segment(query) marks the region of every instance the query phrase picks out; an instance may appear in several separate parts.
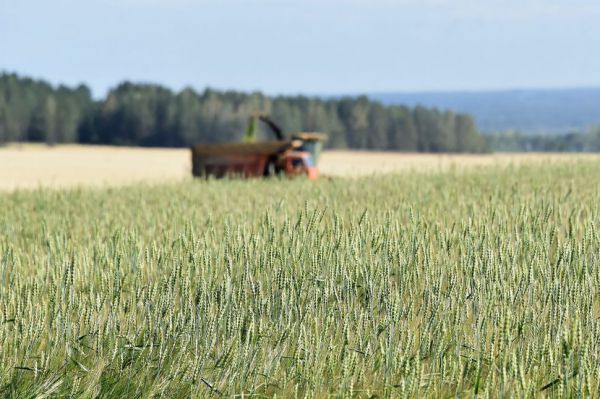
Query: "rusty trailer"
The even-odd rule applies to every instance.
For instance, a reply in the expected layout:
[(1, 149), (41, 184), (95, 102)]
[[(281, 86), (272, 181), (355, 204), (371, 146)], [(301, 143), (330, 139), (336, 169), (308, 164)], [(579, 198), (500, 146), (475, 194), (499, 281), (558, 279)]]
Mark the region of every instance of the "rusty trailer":
[(198, 144), (192, 147), (192, 171), (194, 176), (201, 177), (211, 176), (220, 178), (230, 175), (246, 177), (257, 177), (273, 175), (277, 172), (281, 156), (303, 144), (296, 140), (279, 140), (275, 141), (251, 143)]

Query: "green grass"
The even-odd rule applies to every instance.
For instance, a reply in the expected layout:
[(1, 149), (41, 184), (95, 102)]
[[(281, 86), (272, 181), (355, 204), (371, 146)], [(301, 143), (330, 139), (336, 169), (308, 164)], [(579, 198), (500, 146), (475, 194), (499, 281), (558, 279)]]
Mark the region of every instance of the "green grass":
[(578, 162), (534, 167), (484, 168), (476, 171), (370, 177), (350, 180), (214, 181), (114, 189), (18, 192), (0, 195), (0, 396), (20, 398), (37, 397), (176, 398), (243, 395), (290, 397), (415, 397), (486, 396), (490, 397), (595, 396), (600, 392), (600, 240), (599, 235), (600, 163)]

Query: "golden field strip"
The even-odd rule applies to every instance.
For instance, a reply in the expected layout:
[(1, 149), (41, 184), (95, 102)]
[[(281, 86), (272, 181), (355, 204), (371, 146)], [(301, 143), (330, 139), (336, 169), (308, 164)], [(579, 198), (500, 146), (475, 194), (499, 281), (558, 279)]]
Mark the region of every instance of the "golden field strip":
[[(8, 190), (44, 187), (56, 187), (122, 185), (138, 182), (155, 182), (190, 179), (191, 160), (188, 149), (167, 149), (97, 146), (65, 145), (51, 146), (27, 144), (23, 145), (14, 144), (0, 148), (0, 190)], [(503, 154), (481, 155), (446, 154), (425, 154), (351, 151), (327, 151), (322, 156), (320, 163), (321, 174), (327, 176), (343, 176), (348, 177), (404, 171), (438, 171), (450, 168), (468, 168), (486, 166), (495, 166), (518, 165), (526, 163), (551, 163), (584, 159), (600, 159), (600, 155), (592, 154)]]

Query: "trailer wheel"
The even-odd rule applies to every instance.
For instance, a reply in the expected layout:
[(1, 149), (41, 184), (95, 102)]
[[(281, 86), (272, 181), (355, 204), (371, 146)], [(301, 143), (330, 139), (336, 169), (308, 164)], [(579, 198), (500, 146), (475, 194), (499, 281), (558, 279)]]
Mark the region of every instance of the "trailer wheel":
[(272, 177), (276, 175), (277, 173), (276, 165), (274, 160), (270, 160), (267, 165), (265, 172), (265, 176), (270, 177)]

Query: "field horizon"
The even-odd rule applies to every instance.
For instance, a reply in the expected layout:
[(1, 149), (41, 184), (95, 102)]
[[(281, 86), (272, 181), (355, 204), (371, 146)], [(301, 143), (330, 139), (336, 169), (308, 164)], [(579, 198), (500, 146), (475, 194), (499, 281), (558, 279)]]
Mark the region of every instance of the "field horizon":
[[(188, 148), (155, 148), (65, 144), (50, 146), (43, 144), (14, 143), (0, 147), (0, 191), (10, 191), (20, 189), (55, 188), (86, 186), (104, 187), (128, 185), (138, 183), (156, 183), (187, 180), (191, 179), (191, 156)], [(565, 162), (587, 159), (600, 160), (599, 154), (531, 153), (462, 154), (446, 154), (335, 150), (323, 152), (319, 167), (323, 177), (353, 177), (378, 174), (423, 171), (433, 172), (453, 168), (463, 169), (476, 167)]]

